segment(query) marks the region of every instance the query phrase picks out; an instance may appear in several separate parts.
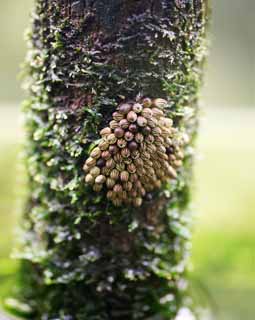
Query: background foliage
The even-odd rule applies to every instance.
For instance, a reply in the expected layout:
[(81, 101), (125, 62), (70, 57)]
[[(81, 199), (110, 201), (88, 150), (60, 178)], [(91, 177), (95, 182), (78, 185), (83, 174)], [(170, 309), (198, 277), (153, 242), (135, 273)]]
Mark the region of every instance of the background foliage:
[[(217, 319), (230, 320), (244, 319), (254, 320), (254, 308), (253, 299), (255, 292), (254, 273), (255, 255), (254, 251), (255, 239), (253, 228), (255, 204), (254, 193), (255, 174), (254, 170), (255, 152), (254, 133), (255, 105), (254, 86), (255, 46), (253, 26), (255, 4), (253, 0), (230, 0), (218, 1), (214, 0), (214, 16), (212, 30), (212, 51), (206, 78), (207, 85), (203, 94), (206, 108), (200, 136), (199, 144), (202, 157), (197, 162), (197, 186), (195, 208), (197, 212), (194, 237), (193, 260), (194, 269), (192, 277), (197, 297), (203, 301), (209, 301), (217, 314)], [(22, 133), (19, 128), (18, 105), (22, 97), (16, 75), (25, 52), (25, 47), (22, 36), (24, 28), (28, 23), (28, 13), (32, 0), (0, 2), (0, 36), (1, 40), (0, 63), (0, 168), (0, 298), (5, 295), (14, 279), (16, 263), (8, 259), (9, 252), (16, 238), (13, 234), (13, 226), (17, 223), (20, 204), (17, 199), (24, 193), (18, 156), (19, 144)]]

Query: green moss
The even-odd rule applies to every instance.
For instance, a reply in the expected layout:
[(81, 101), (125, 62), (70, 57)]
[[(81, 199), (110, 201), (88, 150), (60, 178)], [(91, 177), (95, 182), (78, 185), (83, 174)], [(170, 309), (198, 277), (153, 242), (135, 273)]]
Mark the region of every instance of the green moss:
[[(201, 80), (201, 66), (203, 58), (203, 43), (205, 19), (200, 1), (163, 1), (152, 5), (121, 1), (106, 5), (104, 1), (95, 1), (84, 8), (84, 14), (78, 16), (73, 6), (71, 17), (67, 1), (54, 0), (48, 4), (42, 0), (37, 0), (32, 31), (29, 36), (30, 46), (27, 66), (29, 97), (24, 105), (27, 121), (27, 166), (30, 193), (24, 220), (24, 248), (20, 255), (24, 261), (23, 276), (27, 269), (21, 290), (22, 296), (33, 308), (33, 319), (88, 319), (92, 320), (121, 319), (173, 319), (185, 302), (185, 273), (189, 251), (189, 231), (186, 212), (189, 200), (192, 163), (192, 147), (197, 127), (197, 93)], [(178, 174), (178, 180), (156, 192), (145, 202), (141, 209), (113, 207), (106, 199), (104, 194), (95, 195), (84, 182), (83, 164), (99, 135), (99, 131), (107, 124), (114, 109), (123, 97), (132, 98), (138, 94), (166, 98), (172, 102), (168, 112), (179, 128), (188, 132), (192, 142), (186, 151), (185, 164)], [(107, 18), (101, 11), (107, 9)]]

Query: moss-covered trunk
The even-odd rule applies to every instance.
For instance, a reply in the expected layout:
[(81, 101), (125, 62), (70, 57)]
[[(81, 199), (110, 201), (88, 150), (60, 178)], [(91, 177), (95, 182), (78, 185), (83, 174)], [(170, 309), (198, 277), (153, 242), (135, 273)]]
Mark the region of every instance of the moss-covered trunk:
[[(190, 247), (189, 216), (188, 209), (192, 174), (193, 145), (197, 127), (197, 93), (200, 85), (204, 52), (204, 36), (206, 17), (206, 0), (76, 0), (37, 0), (32, 30), (29, 36), (31, 46), (27, 61), (29, 97), (25, 104), (28, 140), (27, 151), (27, 164), (29, 179), (29, 197), (24, 222), (25, 230), (23, 256), (24, 285), (21, 292), (33, 309), (33, 319), (86, 319), (90, 320), (135, 319), (174, 319), (179, 311), (186, 305), (186, 281), (185, 276)], [(169, 156), (174, 163), (170, 168), (167, 163), (164, 170), (170, 170), (171, 179), (164, 179), (164, 171), (160, 171), (161, 161), (148, 160), (144, 154), (143, 162), (159, 168), (158, 178), (150, 181), (156, 184), (150, 188), (146, 171), (149, 167), (129, 167), (123, 177), (132, 176), (132, 190), (128, 193), (119, 185), (114, 192), (121, 191), (123, 203), (115, 198), (113, 202), (106, 198), (115, 196), (103, 185), (94, 187), (85, 182), (84, 164), (99, 141), (100, 131), (111, 123), (112, 115), (120, 104), (140, 102), (146, 107), (151, 107), (149, 99), (160, 104), (162, 116), (172, 119), (172, 133), (182, 135), (182, 141), (176, 151), (173, 147), (159, 146), (162, 157)], [(162, 129), (155, 129), (152, 121), (151, 126), (141, 132), (146, 136), (152, 130), (152, 141), (170, 143), (171, 139), (158, 137)], [(105, 164), (102, 160), (92, 165), (101, 167)], [(133, 152), (139, 146), (134, 143), (129, 148)], [(145, 118), (151, 114), (147, 109), (143, 113)], [(142, 118), (139, 125), (145, 126)], [(106, 177), (110, 172), (103, 170)], [(139, 170), (143, 170), (143, 175), (139, 175)], [(137, 176), (131, 170), (137, 170)], [(138, 135), (137, 140), (144, 138)]]

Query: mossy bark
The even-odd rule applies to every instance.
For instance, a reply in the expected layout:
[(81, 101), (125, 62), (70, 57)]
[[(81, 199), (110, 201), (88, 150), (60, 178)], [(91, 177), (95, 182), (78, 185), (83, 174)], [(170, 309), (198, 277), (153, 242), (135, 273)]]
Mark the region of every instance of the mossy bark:
[[(189, 217), (188, 208), (192, 178), (193, 144), (197, 129), (197, 98), (201, 80), (207, 5), (204, 0), (152, 0), (148, 1), (126, 0), (78, 0), (37, 0), (32, 29), (29, 35), (30, 47), (27, 63), (29, 97), (24, 105), (27, 121), (27, 165), (29, 180), (29, 197), (24, 220), (24, 248), (22, 253), (24, 282), (21, 293), (33, 309), (33, 319), (86, 319), (90, 320), (123, 319), (174, 319), (187, 300), (186, 270), (190, 247)], [(113, 111), (123, 98), (132, 99), (140, 93), (145, 96), (167, 99), (170, 103), (165, 113), (174, 120), (175, 126), (185, 131), (191, 140), (185, 151), (184, 165), (179, 170), (177, 180), (148, 195), (141, 208), (124, 207), (116, 208), (106, 199), (104, 192), (95, 195), (84, 181), (83, 165), (102, 128), (107, 126)]]

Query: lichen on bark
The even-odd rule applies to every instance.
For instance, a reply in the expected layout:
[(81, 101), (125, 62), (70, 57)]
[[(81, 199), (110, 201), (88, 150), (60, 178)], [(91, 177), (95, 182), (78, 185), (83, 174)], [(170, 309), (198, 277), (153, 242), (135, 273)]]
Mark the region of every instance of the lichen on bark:
[[(187, 300), (186, 268), (190, 249), (189, 212), (189, 202), (192, 177), (193, 147), (197, 129), (197, 102), (205, 50), (206, 0), (153, 0), (149, 1), (121, 0), (68, 1), (64, 0), (37, 0), (29, 40), (30, 45), (26, 68), (29, 96), (24, 105), (26, 117), (27, 147), (27, 163), (29, 194), (24, 220), (24, 245), (21, 253), (23, 281), (21, 289), (23, 299), (32, 306), (32, 319), (79, 319), (98, 320), (121, 319), (174, 319)], [(122, 206), (116, 209), (106, 198), (104, 193), (94, 193), (84, 182), (83, 164), (99, 137), (100, 130), (107, 126), (116, 107), (124, 99), (134, 99), (138, 95), (167, 99), (169, 103), (163, 112), (174, 121), (174, 125), (189, 136), (189, 145), (185, 147), (183, 165), (178, 171), (177, 179), (150, 193), (140, 208)]]

